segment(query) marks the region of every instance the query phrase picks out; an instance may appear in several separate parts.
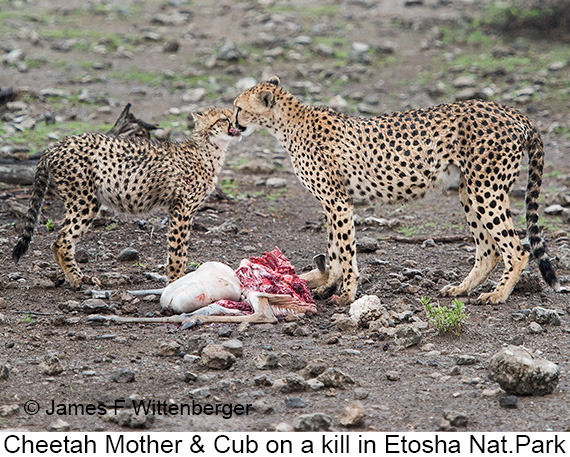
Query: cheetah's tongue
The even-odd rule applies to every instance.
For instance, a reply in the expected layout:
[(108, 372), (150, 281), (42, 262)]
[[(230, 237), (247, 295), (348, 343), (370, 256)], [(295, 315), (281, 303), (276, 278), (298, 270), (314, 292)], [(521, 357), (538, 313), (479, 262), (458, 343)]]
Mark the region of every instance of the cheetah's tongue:
[(230, 128), (229, 130), (229, 134), (232, 136), (239, 136), (241, 135), (241, 131), (238, 129), (234, 128)]

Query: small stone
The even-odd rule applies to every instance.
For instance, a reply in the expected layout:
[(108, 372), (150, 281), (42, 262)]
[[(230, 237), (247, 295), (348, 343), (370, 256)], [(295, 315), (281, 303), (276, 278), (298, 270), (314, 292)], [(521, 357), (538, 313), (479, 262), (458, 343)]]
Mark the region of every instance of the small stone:
[(292, 336), (307, 336), (311, 333), (307, 329), (299, 325), (298, 323), (294, 322), (284, 323), (281, 330), (283, 334), (284, 334)]
[(475, 86), (476, 82), (476, 77), (474, 76), (459, 76), (452, 83), (454, 87), (459, 89), (466, 88), (470, 88)]
[(287, 407), (294, 408), (304, 408), (308, 405), (307, 401), (299, 397), (293, 396), (285, 398), (285, 404)]
[(139, 252), (135, 249), (129, 247), (124, 249), (118, 254), (117, 259), (118, 261), (125, 262), (135, 262), (139, 260), (140, 256)]
[(227, 325), (225, 326), (224, 326), (218, 330), (218, 336), (220, 336), (222, 338), (229, 338), (231, 335), (233, 331), (232, 327), (228, 325)]
[(405, 324), (397, 326), (397, 327), (394, 333), (394, 340), (400, 347), (404, 348), (408, 348), (415, 345), (419, 344), (422, 336), (421, 331), (412, 324)]
[(274, 385), (273, 384), (273, 382), (265, 375), (260, 375), (262, 376), (255, 377), (253, 380), (255, 385), (258, 386), (263, 386), (265, 387)]
[(257, 369), (264, 370), (275, 368), (278, 366), (278, 358), (276, 354), (270, 351), (263, 349), (259, 355), (254, 358), (254, 363)]
[(163, 52), (166, 53), (177, 53), (180, 47), (180, 43), (176, 40), (168, 40), (163, 43), (162, 48)]
[(181, 348), (180, 344), (178, 342), (171, 340), (163, 341), (159, 342), (157, 350), (156, 355), (163, 357), (168, 357), (177, 356), (180, 354)]
[(390, 381), (398, 381), (400, 380), (400, 376), (399, 372), (395, 371), (387, 371), (386, 374), (386, 378)]
[(71, 428), (70, 424), (66, 422), (61, 419), (57, 419), (56, 421), (48, 425), (47, 428), (48, 431), (62, 432), (66, 432), (70, 430)]
[(257, 413), (266, 415), (274, 412), (274, 406), (271, 404), (263, 400), (256, 400), (252, 405), (252, 409), (257, 412)]
[(275, 427), (275, 431), (278, 432), (286, 433), (289, 432), (293, 432), (294, 430), (293, 426), (285, 422), (281, 422)]
[(265, 185), (268, 187), (275, 188), (282, 188), (287, 186), (287, 179), (283, 178), (273, 177), (269, 178), (265, 181)]
[(222, 343), (222, 347), (228, 351), (236, 357), (241, 357), (243, 354), (243, 344), (240, 340), (234, 339), (230, 340), (229, 340)]
[[(344, 315), (338, 315), (334, 322), (337, 329), (343, 333), (347, 333), (353, 331), (357, 328), (357, 324), (351, 317)], [(338, 340), (331, 344), (335, 344), (338, 342)]]
[(186, 371), (184, 375), (184, 381), (188, 383), (193, 383), (198, 379), (198, 375), (190, 371)]
[(307, 382), (307, 385), (310, 389), (314, 391), (318, 391), (325, 387), (325, 385), (320, 381), (315, 378), (311, 379), (310, 378)]
[(461, 355), (456, 358), (456, 364), (461, 366), (464, 365), (474, 365), (477, 361), (476, 357), (469, 355)]
[(346, 427), (357, 427), (362, 425), (365, 417), (365, 412), (363, 407), (361, 403), (357, 401), (345, 407), (339, 419), (340, 424)]
[(105, 416), (108, 421), (116, 422), (119, 426), (126, 427), (136, 429), (146, 429), (150, 428), (153, 424), (155, 420), (155, 416), (152, 414), (145, 415), (143, 412), (139, 411), (139, 414), (136, 414), (134, 410), (124, 410), (115, 415), (109, 415)]
[(235, 62), (239, 60), (247, 57), (247, 53), (241, 50), (235, 42), (228, 40), (224, 40), (224, 42), (219, 46), (218, 51), (217, 58), (221, 60), (231, 62)]
[(375, 252), (379, 249), (379, 245), (377, 240), (371, 237), (362, 237), (356, 242), (357, 252), (366, 253), (371, 253)]
[(40, 364), (40, 368), (43, 374), (51, 376), (56, 376), (62, 373), (64, 369), (57, 355), (49, 355), (49, 354), (44, 357), (44, 360)]
[(117, 383), (130, 383), (135, 382), (135, 372), (132, 371), (127, 369), (121, 369), (114, 371), (111, 375), (111, 380)]
[(341, 111), (346, 109), (349, 107), (349, 103), (340, 95), (334, 95), (330, 100), (328, 104), (330, 107), (336, 110)]
[(211, 391), (209, 387), (204, 387), (200, 388), (194, 389), (189, 392), (189, 397), (198, 400), (202, 400), (207, 398), (211, 396)]
[(324, 384), (325, 387), (343, 388), (348, 384), (355, 384), (354, 380), (350, 376), (335, 368), (329, 368), (317, 377), (316, 379)]
[(410, 320), (413, 316), (413, 311), (403, 311), (405, 312), (398, 313), (396, 317), (398, 322), (409, 322)]
[(323, 361), (318, 360), (314, 360), (316, 361), (309, 362), (307, 366), (302, 370), (302, 376), (306, 379), (316, 378), (316, 377), (325, 372), (327, 368)]
[(255, 78), (251, 77), (246, 77), (238, 80), (236, 84), (236, 89), (240, 92), (242, 92), (254, 86), (257, 82)]
[(103, 272), (99, 277), (102, 286), (110, 288), (113, 288), (127, 284), (129, 280), (128, 276), (115, 272)]
[(540, 307), (536, 307), (531, 310), (531, 312), (528, 319), (539, 324), (545, 325), (560, 326), (561, 322), (559, 315), (556, 311), (542, 308)]
[(183, 361), (187, 363), (194, 363), (199, 360), (200, 360), (200, 357), (196, 355), (192, 354), (185, 354), (183, 358)]
[(482, 397), (488, 398), (495, 397), (499, 396), (503, 391), (499, 388), (495, 389), (484, 389), (481, 393)]
[(293, 427), (295, 431), (326, 431), (330, 429), (333, 424), (333, 419), (329, 415), (322, 413), (315, 413), (313, 414), (301, 415), (295, 418), (294, 422)]
[(353, 42), (351, 47), (354, 52), (358, 54), (362, 54), (366, 53), (370, 50), (370, 46), (366, 43), (358, 42)]
[(73, 300), (69, 300), (67, 301), (59, 304), (58, 307), (60, 310), (66, 313), (69, 312), (77, 311), (81, 308), (81, 303), (77, 301)]
[(444, 417), (452, 426), (457, 427), (464, 427), (468, 424), (468, 419), (467, 415), (461, 412), (457, 412), (449, 410), (444, 410)]
[(544, 214), (549, 215), (558, 215), (564, 212), (564, 208), (562, 205), (558, 204), (554, 204), (549, 206), (544, 209)]
[(183, 102), (188, 103), (197, 103), (201, 101), (205, 98), (207, 94), (207, 90), (204, 88), (195, 88), (187, 91), (182, 95), (182, 98)]
[(201, 355), (202, 363), (209, 368), (220, 370), (230, 368), (236, 360), (236, 357), (228, 350), (221, 345), (217, 344), (210, 344), (203, 348)]
[(85, 264), (89, 262), (90, 257), (89, 252), (84, 249), (81, 249), (81, 248), (76, 250), (75, 255), (75, 259), (78, 263)]
[(0, 408), (0, 417), (7, 417), (14, 414), (19, 411), (20, 408), (18, 404), (12, 404), (10, 405), (1, 405)]
[(552, 72), (560, 71), (561, 70), (565, 68), (567, 64), (565, 62), (561, 61), (557, 61), (550, 63), (548, 66), (548, 70)]
[(4, 364), (3, 364), (1, 365), (0, 366), (0, 380), (8, 380), (9, 378), (10, 373), (10, 369), (8, 365)]
[[(89, 314), (111, 314), (113, 311), (113, 309), (108, 303), (101, 299), (95, 298), (85, 300), (81, 303), (81, 307), (80, 309), (82, 313)], [(68, 304), (71, 302), (67, 302)]]
[(499, 403), (500, 407), (505, 408), (517, 408), (517, 406), (518, 398), (514, 395), (506, 395), (499, 398)]
[(295, 374), (289, 374), (282, 380), (284, 381), (283, 385), (279, 388), (280, 392), (286, 393), (304, 391), (307, 389), (307, 383), (303, 377), (299, 375)]
[(536, 322), (531, 322), (529, 325), (529, 331), (530, 333), (539, 334), (543, 332), (543, 329), (541, 325)]

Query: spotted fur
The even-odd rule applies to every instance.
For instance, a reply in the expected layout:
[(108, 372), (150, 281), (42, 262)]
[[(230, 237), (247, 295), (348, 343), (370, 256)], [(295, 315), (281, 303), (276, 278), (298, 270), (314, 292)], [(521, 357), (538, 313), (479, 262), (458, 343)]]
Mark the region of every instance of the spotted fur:
[(89, 133), (69, 137), (54, 145), (43, 155), (37, 167), (30, 203), (23, 231), (13, 251), (13, 258), (16, 263), (27, 250), (38, 222), (45, 194), (50, 182), (64, 202), (65, 214), (58, 238), (52, 245), (54, 257), (72, 287), (79, 288), (81, 284), (94, 282), (82, 274), (75, 260), (75, 246), (90, 226), (101, 206), (132, 214), (147, 213), (155, 208), (166, 207), (169, 215), (168, 254), (167, 274), (170, 281), (174, 281), (186, 272), (189, 232), (194, 212), (214, 188), (229, 145), (238, 135), (229, 132), (231, 109), (211, 108), (200, 114), (194, 114), (196, 125), (192, 136), (182, 143), (158, 142), (140, 138), (131, 138)]
[(464, 295), (483, 283), (501, 259), (506, 265), (502, 276), (494, 291), (479, 296), (481, 302), (500, 303), (507, 299), (528, 262), (529, 253), (524, 250), (515, 232), (511, 217), (508, 194), (518, 174), (523, 154), (527, 152), (530, 163), (526, 196), (527, 230), (532, 251), (544, 278), (552, 287), (559, 288), (556, 276), (545, 252), (538, 225), (538, 201), (544, 162), (543, 144), (539, 134), (527, 118), (514, 109), (491, 102), (472, 100), (411, 111), (393, 113), (367, 119), (345, 115), (328, 108), (308, 106), (280, 87), (278, 78), (274, 77), (245, 91), (234, 100), (233, 126), (247, 134), (259, 127), (267, 128), (289, 152), (297, 175), (306, 187), (323, 205), (327, 222), (329, 267), (310, 272), (305, 277), (318, 294), (325, 294), (342, 290), (338, 303), (349, 303), (354, 300), (358, 282), (353, 215), (353, 198), (390, 203), (403, 202), (422, 197), (431, 188), (438, 187), (452, 174), (459, 174), (459, 196), (476, 245), (475, 265), (465, 280), (458, 285), (450, 285), (441, 290), (444, 295)]

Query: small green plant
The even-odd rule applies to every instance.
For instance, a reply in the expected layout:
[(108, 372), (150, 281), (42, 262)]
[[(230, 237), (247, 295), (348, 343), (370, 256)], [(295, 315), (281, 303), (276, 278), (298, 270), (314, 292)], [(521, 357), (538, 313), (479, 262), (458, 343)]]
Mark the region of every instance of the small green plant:
[(146, 268), (146, 265), (141, 261), (136, 261), (134, 264), (135, 267), (144, 268)]
[(27, 313), (23, 315), (22, 314), (21, 321), (24, 323), (32, 323), (33, 321), (31, 315)]
[(438, 330), (440, 334), (451, 332), (457, 335), (461, 332), (464, 323), (466, 319), (465, 308), (465, 304), (461, 301), (457, 299), (452, 300), (453, 307), (443, 307), (438, 303), (435, 305), (432, 304), (432, 298), (421, 297), (420, 302), (425, 308), (430, 323)]
[(199, 268), (200, 267), (200, 263), (198, 262), (189, 262), (188, 265), (190, 267), (194, 269), (194, 270)]
[(399, 227), (395, 229), (396, 232), (406, 237), (411, 237), (415, 235), (418, 231), (417, 228), (413, 227)]
[(110, 231), (114, 230), (118, 227), (118, 223), (116, 222), (112, 222), (105, 226), (105, 230), (109, 232)]
[(48, 219), (45, 225), (47, 231), (50, 232), (54, 231), (55, 229), (55, 222), (50, 219)]

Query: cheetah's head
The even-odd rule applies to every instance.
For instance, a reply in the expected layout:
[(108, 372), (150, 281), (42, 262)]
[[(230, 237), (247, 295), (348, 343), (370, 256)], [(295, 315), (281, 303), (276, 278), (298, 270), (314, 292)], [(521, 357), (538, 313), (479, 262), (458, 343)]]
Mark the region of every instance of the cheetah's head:
[(273, 76), (267, 81), (256, 85), (245, 91), (236, 98), (234, 102), (234, 109), (232, 119), (232, 129), (240, 131), (245, 136), (250, 135), (257, 127), (267, 127), (271, 125), (274, 112), (274, 107), (277, 93), (281, 91), (279, 77)]
[(207, 137), (210, 142), (219, 146), (224, 147), (231, 143), (240, 139), (241, 132), (231, 128), (231, 122), (232, 110), (228, 108), (219, 108), (213, 107), (199, 113), (190, 113), (194, 123), (194, 132), (199, 135)]

